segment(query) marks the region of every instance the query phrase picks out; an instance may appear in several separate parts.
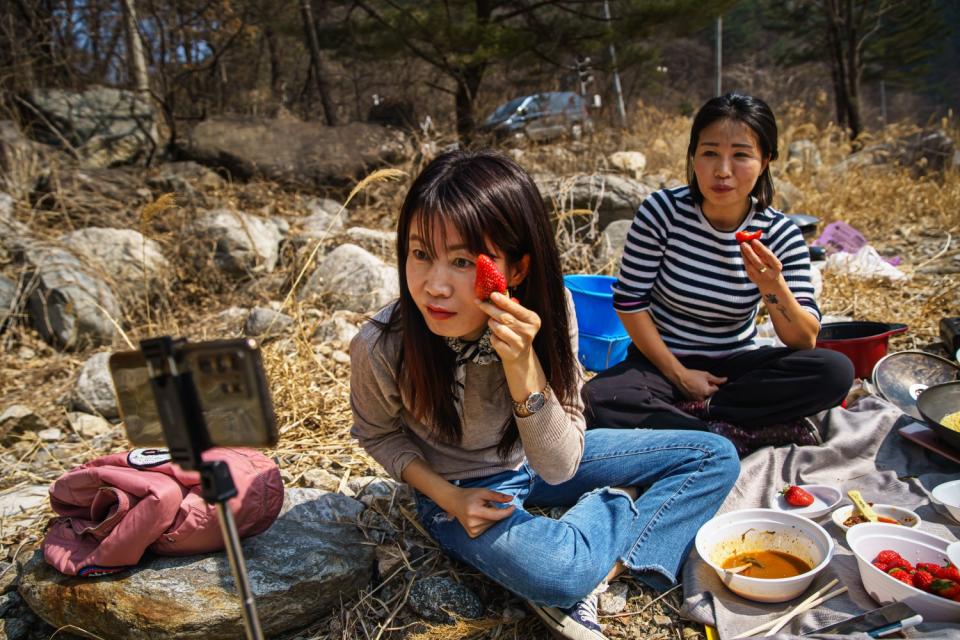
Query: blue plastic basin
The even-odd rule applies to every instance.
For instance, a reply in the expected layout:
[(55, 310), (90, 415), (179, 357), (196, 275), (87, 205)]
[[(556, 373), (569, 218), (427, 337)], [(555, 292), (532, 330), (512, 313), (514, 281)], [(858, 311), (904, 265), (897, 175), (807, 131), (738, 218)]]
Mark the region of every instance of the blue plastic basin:
[(621, 337), (595, 337), (581, 332), (578, 337), (579, 359), (585, 369), (595, 372), (600, 372), (623, 361), (626, 357), (628, 347), (631, 341), (629, 335)]
[(564, 284), (571, 292), (574, 303), (579, 333), (578, 345), (580, 361), (586, 369), (597, 372), (602, 371), (624, 360), (631, 340), (613, 307), (613, 296), (611, 287), (617, 278), (601, 275), (578, 274), (564, 276)]

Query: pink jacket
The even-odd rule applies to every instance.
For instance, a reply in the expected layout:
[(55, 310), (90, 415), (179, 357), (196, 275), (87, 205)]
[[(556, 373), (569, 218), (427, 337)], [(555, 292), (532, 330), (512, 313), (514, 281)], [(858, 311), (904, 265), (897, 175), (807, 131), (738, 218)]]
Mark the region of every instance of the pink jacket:
[[(224, 548), (215, 507), (202, 500), (199, 473), (183, 471), (158, 450), (140, 450), (107, 455), (65, 473), (50, 488), (51, 507), (62, 517), (52, 520), (43, 544), (44, 556), (48, 563), (64, 574), (86, 576), (117, 572), (136, 564), (147, 549), (161, 555), (178, 556), (219, 550)], [(270, 459), (251, 448), (213, 448), (204, 453), (204, 460), (223, 460), (227, 462), (239, 495), (229, 501), (241, 538), (258, 534), (266, 530), (277, 517), (283, 502), (283, 485), (278, 468)]]

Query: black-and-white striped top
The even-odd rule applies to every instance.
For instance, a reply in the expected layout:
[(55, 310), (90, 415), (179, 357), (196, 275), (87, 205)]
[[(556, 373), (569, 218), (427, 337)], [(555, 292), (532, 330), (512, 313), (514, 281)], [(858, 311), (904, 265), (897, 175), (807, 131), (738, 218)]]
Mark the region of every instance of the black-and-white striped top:
[(736, 231), (763, 231), (762, 243), (774, 253), (783, 265), (782, 273), (788, 286), (804, 309), (820, 319), (811, 281), (809, 253), (799, 228), (781, 212), (769, 207), (763, 211), (752, 211), (740, 227), (733, 231), (720, 231), (712, 227), (691, 197), (689, 187), (656, 191), (645, 199), (638, 209), (627, 237), (618, 280), (614, 286), (614, 306), (618, 311), (628, 313), (648, 310), (667, 347), (676, 355), (702, 354), (720, 356), (755, 347), (756, 320), (760, 299), (759, 288), (748, 279), (735, 235)]

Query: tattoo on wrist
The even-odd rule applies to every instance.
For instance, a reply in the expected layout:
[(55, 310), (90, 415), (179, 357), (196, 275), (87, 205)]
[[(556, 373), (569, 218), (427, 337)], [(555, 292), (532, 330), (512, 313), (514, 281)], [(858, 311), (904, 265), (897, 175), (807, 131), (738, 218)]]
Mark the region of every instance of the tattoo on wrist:
[(763, 296), (764, 300), (767, 304), (776, 305), (779, 301), (776, 295), (771, 293), (772, 294), (766, 294)]

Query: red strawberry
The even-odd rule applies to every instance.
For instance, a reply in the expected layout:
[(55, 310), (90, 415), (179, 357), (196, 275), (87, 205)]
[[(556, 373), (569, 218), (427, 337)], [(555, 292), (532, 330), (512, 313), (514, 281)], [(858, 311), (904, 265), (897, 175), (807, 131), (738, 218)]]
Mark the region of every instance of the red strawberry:
[(476, 297), (482, 301), (488, 300), (493, 292), (507, 293), (507, 284), (505, 276), (501, 273), (496, 264), (490, 257), (484, 254), (480, 254), (477, 259), (476, 264), (475, 291)]
[(938, 568), (934, 575), (938, 578), (951, 580), (960, 584), (960, 571), (954, 566), (949, 564), (942, 567), (938, 567)]
[(789, 505), (796, 507), (805, 507), (810, 505), (814, 502), (814, 497), (810, 493), (795, 485), (789, 485), (782, 490), (781, 493)]
[(882, 550), (875, 559), (878, 561), (884, 563), (888, 565), (891, 565), (897, 561), (903, 560), (903, 559), (898, 552), (891, 550)]
[(880, 570), (886, 573), (890, 567), (885, 563), (881, 562), (878, 560), (874, 560), (871, 564)]
[(917, 563), (915, 568), (919, 571), (923, 571), (928, 573), (934, 577), (938, 577), (938, 572), (943, 568), (934, 563)]
[(917, 570), (913, 575), (913, 586), (925, 591), (929, 592), (932, 584), (934, 581), (934, 577), (929, 572), (922, 570)]
[(899, 567), (895, 567), (889, 570), (888, 574), (896, 579), (909, 585), (913, 587), (913, 580), (911, 574), (907, 571)]
[(931, 585), (931, 591), (944, 598), (953, 599), (955, 596), (960, 595), (960, 584), (956, 583), (951, 580), (939, 579), (935, 579)]

